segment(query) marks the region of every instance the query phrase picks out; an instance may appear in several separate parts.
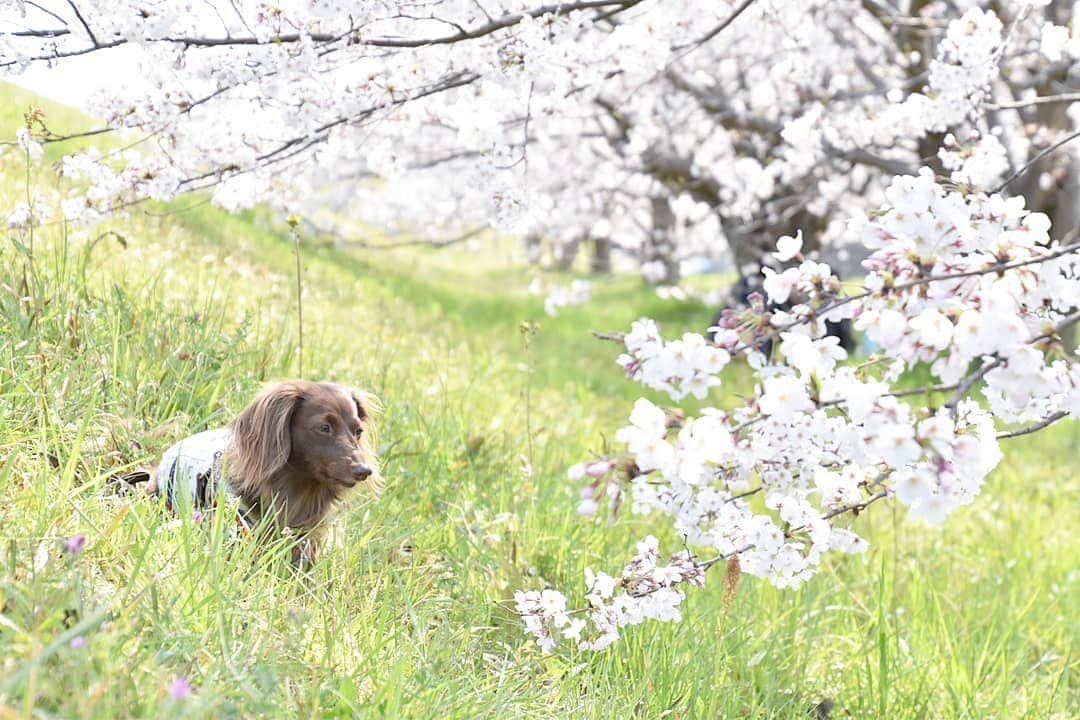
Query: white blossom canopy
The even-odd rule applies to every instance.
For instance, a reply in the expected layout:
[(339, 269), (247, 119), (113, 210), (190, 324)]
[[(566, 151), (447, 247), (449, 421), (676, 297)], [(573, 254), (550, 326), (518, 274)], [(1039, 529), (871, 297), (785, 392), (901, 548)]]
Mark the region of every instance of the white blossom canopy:
[[(214, 186), (215, 201), (234, 210), (263, 200), (310, 211), (331, 202), (337, 216), (386, 227), (411, 227), (435, 238), (488, 223), (510, 232), (543, 234), (560, 243), (601, 236), (638, 256), (649, 279), (673, 279), (679, 258), (721, 253), (730, 245), (740, 265), (758, 261), (779, 236), (803, 231), (809, 247), (848, 239), (846, 220), (879, 204), (890, 177), (927, 165), (954, 182), (989, 190), (1074, 129), (1079, 38), (1073, 36), (1074, 3), (895, 0), (714, 1), (692, 0), (470, 0), (187, 2), (179, 0), (1, 0), (0, 67), (12, 73), (36, 63), (67, 63), (120, 46), (136, 46), (143, 90), (100, 93), (92, 107), (108, 128), (135, 128), (144, 140), (123, 158), (73, 157), (64, 170), (91, 180), (91, 191), (65, 207), (72, 219), (86, 219), (143, 197), (166, 198), (187, 190)], [(1044, 158), (1008, 188), (1065, 227), (1076, 225), (1077, 185), (1069, 148)]]

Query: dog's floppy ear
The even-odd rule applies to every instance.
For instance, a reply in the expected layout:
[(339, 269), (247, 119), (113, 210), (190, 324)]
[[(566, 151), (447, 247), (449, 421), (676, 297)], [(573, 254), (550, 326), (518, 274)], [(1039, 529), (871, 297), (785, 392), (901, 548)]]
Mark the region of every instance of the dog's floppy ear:
[(378, 397), (371, 393), (355, 388), (348, 389), (355, 403), (358, 415), (363, 422), (365, 431), (361, 441), (363, 447), (368, 458), (368, 463), (374, 472), (366, 481), (370, 489), (377, 493), (381, 492), (383, 484), (379, 460), (377, 456), (378, 442), (378, 419), (382, 412), (382, 404)]
[(272, 384), (253, 400), (233, 421), (229, 474), (241, 491), (254, 490), (286, 464), (291, 452), (290, 424), (292, 416), (304, 395), (303, 384), (294, 380)]
[(361, 419), (371, 423), (375, 422), (382, 411), (382, 407), (381, 402), (378, 397), (371, 393), (355, 388), (350, 388), (349, 391), (356, 405), (358, 415)]

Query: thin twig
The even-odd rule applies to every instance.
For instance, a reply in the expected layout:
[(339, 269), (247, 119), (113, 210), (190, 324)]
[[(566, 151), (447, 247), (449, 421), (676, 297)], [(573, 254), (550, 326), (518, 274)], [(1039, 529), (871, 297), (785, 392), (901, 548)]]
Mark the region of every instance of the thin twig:
[(82, 25), (94, 46), (97, 47), (101, 45), (83, 16), (74, 0), (68, 0), (68, 4), (72, 9), (76, 17)]
[[(849, 512), (859, 513), (870, 505), (879, 500), (887, 497), (888, 493), (883, 490), (872, 495), (860, 502), (840, 507), (823, 515), (821, 518), (827, 520), (842, 514)], [(791, 534), (805, 528), (805, 526), (790, 531)]]
[(751, 489), (731, 496), (723, 501), (725, 504), (754, 495), (764, 490), (764, 486), (758, 486)]
[(1045, 104), (1066, 103), (1080, 101), (1080, 93), (1063, 93), (1061, 94), (1035, 97), (1030, 99), (995, 103), (988, 103), (983, 106), (990, 110), (1018, 109)]
[(743, 0), (745, 1), (728, 16), (716, 26), (702, 36), (688, 44), (680, 46), (677, 46), (673, 49), (678, 52), (685, 51), (674, 59), (681, 59), (695, 50), (713, 39), (725, 29), (756, 1), (754, 0)]
[(1045, 428), (1070, 415), (1065, 411), (1058, 411), (1039, 422), (1010, 431), (999, 432), (996, 436), (999, 439), (1018, 437), (1036, 432)]
[(298, 222), (294, 216), (290, 221), (294, 242), (296, 266), (298, 325), (299, 354), (298, 357), (298, 377), (303, 380), (304, 374), (303, 362), (304, 354), (304, 333), (302, 303), (302, 277), (301, 258), (300, 235), (297, 227)]
[(994, 193), (999, 193), (1013, 181), (1026, 172), (1032, 166), (1044, 157), (1048, 155), (1072, 140), (1080, 136), (1080, 129), (1051, 146), (1042, 151), (1015, 172), (1007, 179), (992, 191)]

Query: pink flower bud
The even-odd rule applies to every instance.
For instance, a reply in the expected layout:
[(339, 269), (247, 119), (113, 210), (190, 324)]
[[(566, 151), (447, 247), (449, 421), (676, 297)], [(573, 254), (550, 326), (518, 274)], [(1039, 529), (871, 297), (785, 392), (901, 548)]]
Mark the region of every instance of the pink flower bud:
[(613, 466), (611, 462), (606, 460), (601, 461), (597, 461), (587, 464), (584, 469), (585, 476), (586, 475), (593, 478), (599, 478), (607, 474), (611, 470)]

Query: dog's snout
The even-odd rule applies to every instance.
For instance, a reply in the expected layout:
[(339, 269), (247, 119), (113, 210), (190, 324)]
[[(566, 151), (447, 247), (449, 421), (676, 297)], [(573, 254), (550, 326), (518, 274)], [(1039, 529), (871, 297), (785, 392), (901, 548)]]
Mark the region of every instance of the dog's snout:
[(360, 463), (352, 465), (352, 473), (355, 478), (359, 480), (366, 480), (372, 473), (372, 469), (366, 465)]

